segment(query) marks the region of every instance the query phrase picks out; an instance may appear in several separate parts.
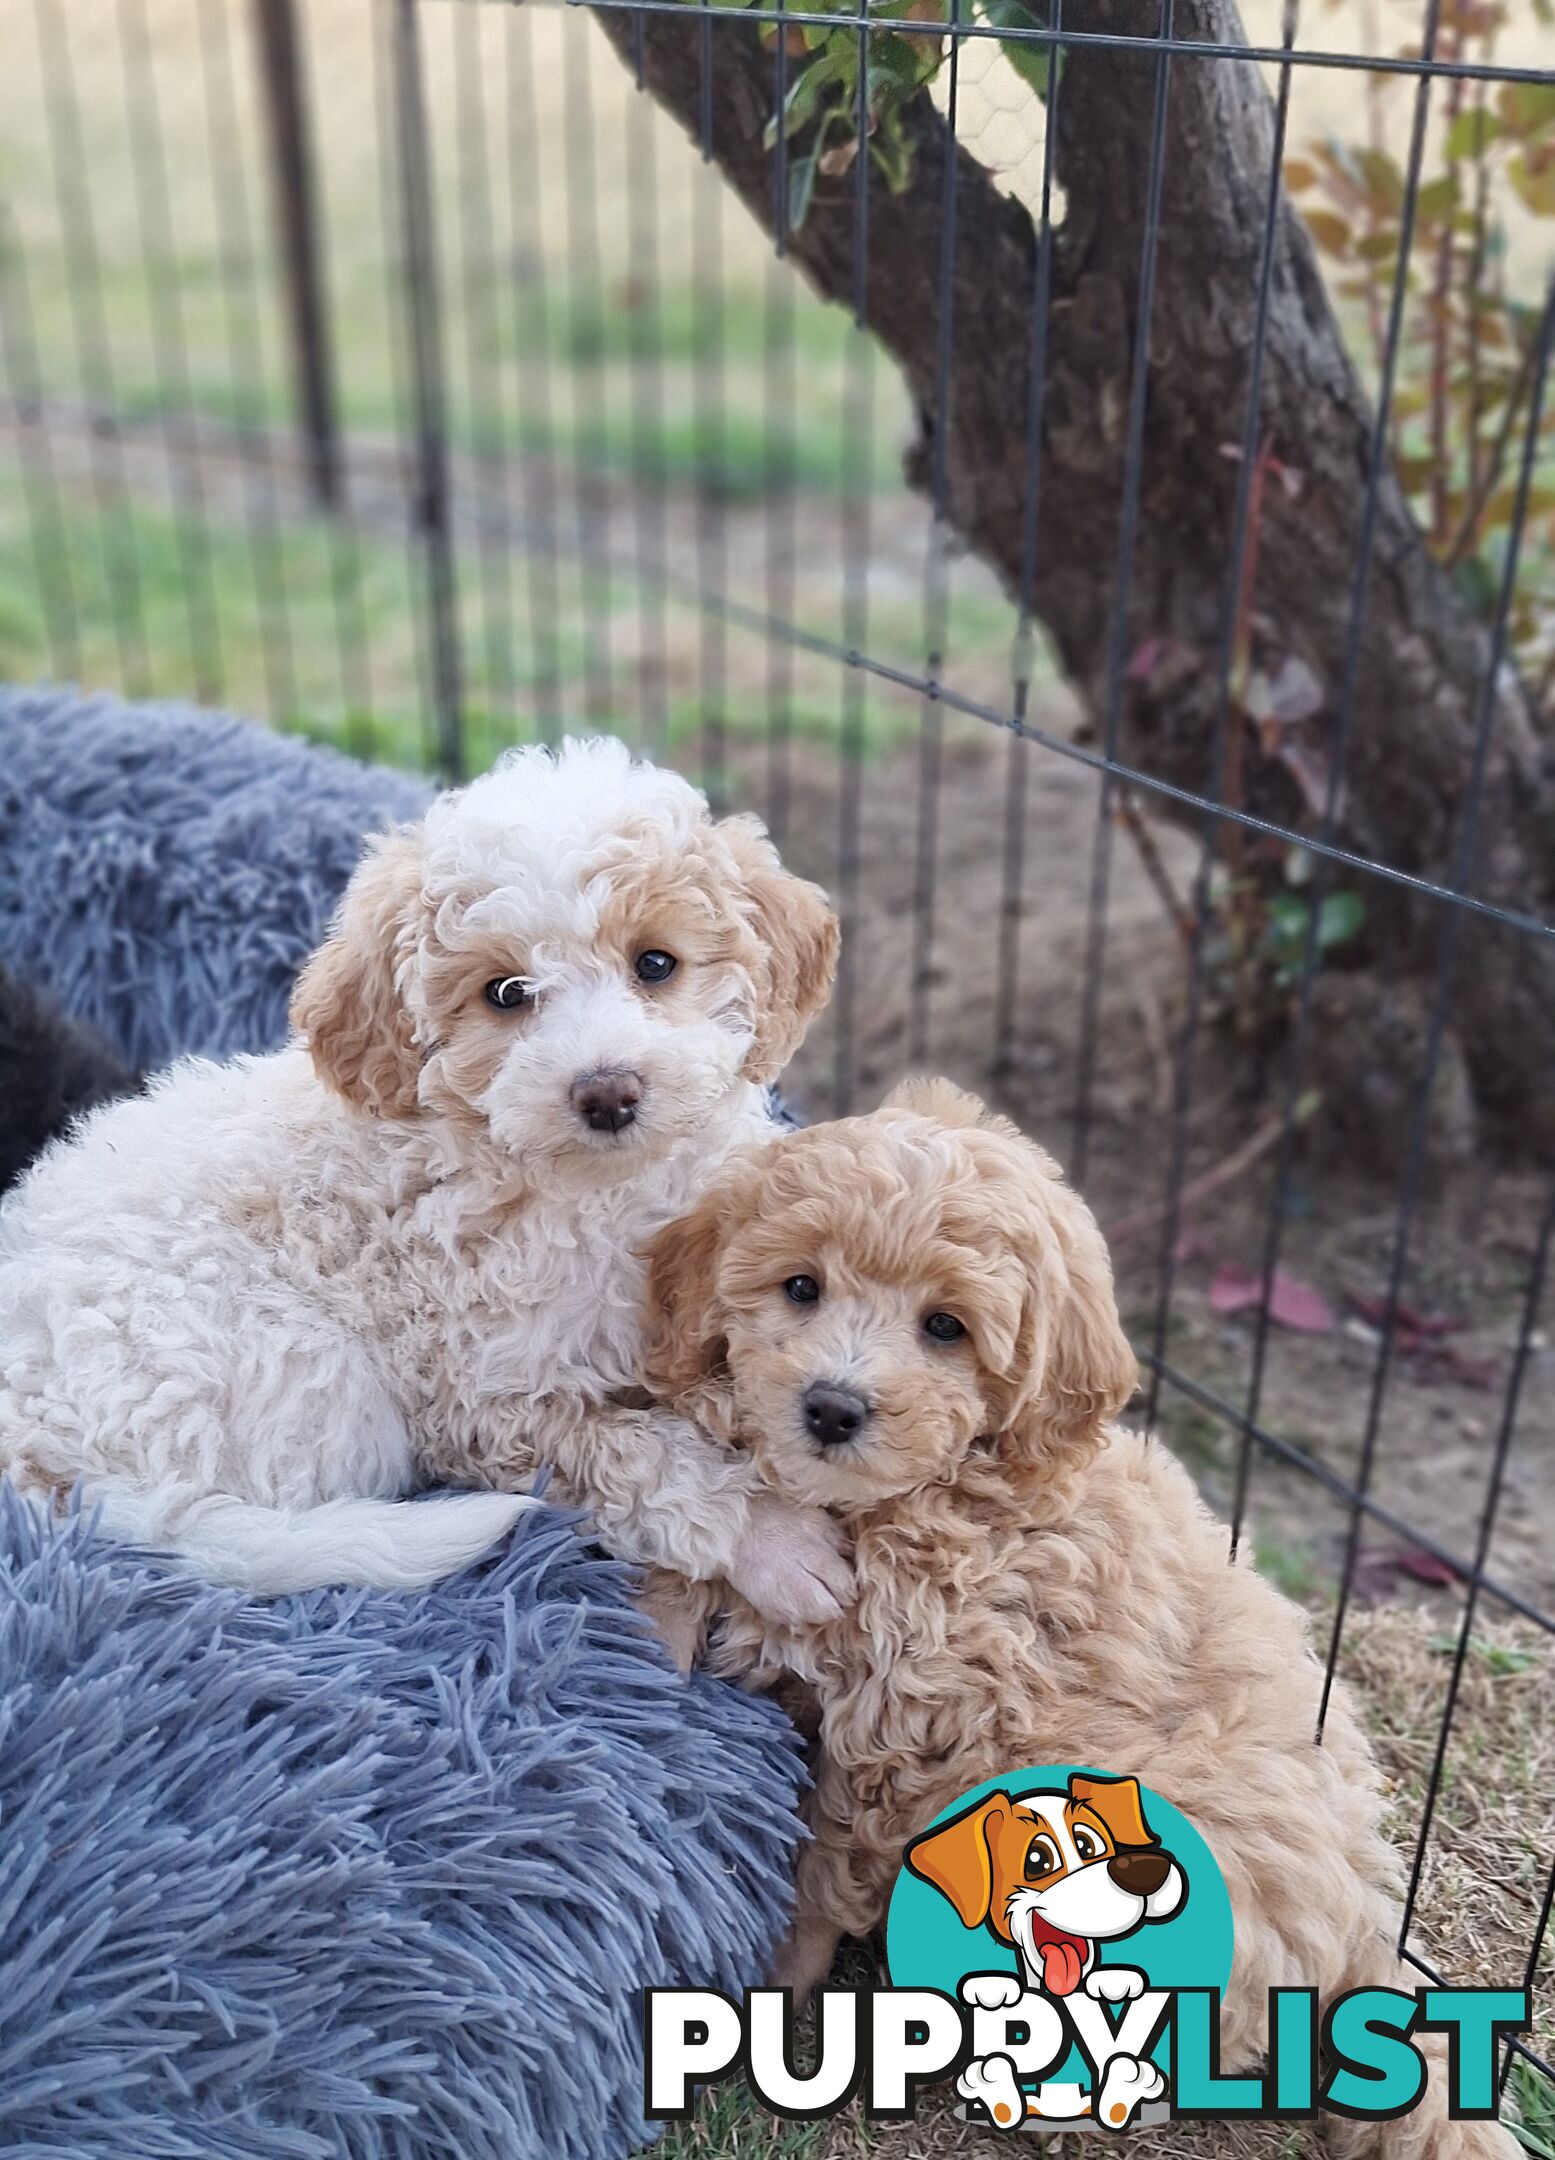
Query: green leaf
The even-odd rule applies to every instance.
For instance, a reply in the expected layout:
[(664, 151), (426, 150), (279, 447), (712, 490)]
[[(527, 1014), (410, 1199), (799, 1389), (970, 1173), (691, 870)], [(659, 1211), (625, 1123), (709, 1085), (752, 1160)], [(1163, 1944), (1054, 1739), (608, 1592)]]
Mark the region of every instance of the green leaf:
[[(1000, 38), (1001, 49), (1015, 71), (1040, 100), (1046, 102), (1049, 94), (1054, 48), (1029, 42), (1019, 38)], [(1045, 18), (1023, 0), (985, 0), (984, 14), (991, 26), (998, 30), (1030, 31), (1048, 27)]]
[(1396, 213), (1402, 208), (1404, 194), (1403, 174), (1393, 157), (1387, 151), (1367, 146), (1354, 149), (1351, 154), (1352, 160), (1364, 183), (1368, 196), (1373, 203)]
[(803, 226), (811, 202), (824, 132), (807, 149), (791, 158), (788, 173), (788, 219), (790, 230), (797, 231)]
[(1444, 152), (1449, 163), (1475, 159), (1486, 146), (1504, 132), (1501, 119), (1487, 109), (1462, 111), (1448, 127), (1444, 140)]
[(1528, 210), (1540, 217), (1555, 216), (1555, 156), (1544, 156), (1536, 166), (1533, 156), (1525, 154), (1512, 159), (1507, 166), (1508, 180)]
[[(843, 80), (847, 64), (843, 56), (833, 47), (820, 54), (799, 72), (790, 83), (785, 102), (782, 131), (789, 136), (796, 134), (816, 116), (821, 93), (830, 86)], [(775, 148), (777, 137), (777, 120), (775, 115), (767, 124), (764, 134), (765, 145), (769, 150)]]
[(1542, 132), (1547, 127), (1555, 125), (1555, 83), (1536, 83), (1514, 82), (1504, 86), (1498, 97), (1498, 107), (1508, 128), (1523, 136)]
[(1324, 253), (1342, 259), (1349, 254), (1351, 243), (1351, 229), (1346, 220), (1333, 211), (1319, 208), (1305, 209), (1302, 214), (1314, 241)]
[(885, 33), (871, 37), (868, 58), (870, 103), (873, 110), (880, 114), (904, 102), (938, 71), (940, 61), (936, 40)]
[(1329, 950), (1352, 939), (1363, 925), (1366, 913), (1365, 903), (1358, 894), (1347, 890), (1326, 895), (1319, 914), (1318, 943), (1320, 950)]

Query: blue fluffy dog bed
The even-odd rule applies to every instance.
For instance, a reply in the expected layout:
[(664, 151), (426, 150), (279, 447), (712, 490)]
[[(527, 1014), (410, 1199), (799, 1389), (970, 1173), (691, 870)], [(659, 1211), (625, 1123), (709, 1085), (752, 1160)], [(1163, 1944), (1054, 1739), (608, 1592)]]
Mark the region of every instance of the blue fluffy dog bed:
[(135, 1065), (152, 1069), (188, 1052), (220, 1057), (274, 1048), (284, 1039), (288, 996), (301, 963), (317, 944), (359, 855), (364, 833), (419, 814), (432, 792), (425, 782), (266, 731), (240, 719), (180, 706), (135, 705), (55, 688), (0, 688), (0, 957), (50, 988), (68, 1012), (99, 1027)]
[[(641, 2143), (640, 1991), (646, 1984), (743, 1986), (761, 1979), (787, 1916), (802, 1772), (792, 1729), (773, 1707), (702, 1679), (686, 1689), (631, 1614), (627, 1573), (590, 1552), (567, 1516), (532, 1514), (500, 1559), (426, 1595), (324, 1593), (265, 1604), (180, 1578), (69, 1523), (48, 1525), (0, 1485), (0, 2152), (125, 2160), (604, 2160)], [(284, 1035), (287, 995), (372, 827), (418, 813), (426, 787), (219, 716), (41, 691), (0, 692), (0, 954), (143, 1062), (271, 1048)]]
[(0, 2151), (119, 2159), (354, 2160), (359, 2156), (558, 2160), (626, 2151), (642, 2140), (639, 1988), (658, 1983), (740, 1987), (759, 1973), (784, 1917), (798, 1767), (793, 1734), (771, 1706), (699, 1678), (688, 1687), (645, 1647), (619, 1568), (588, 1556), (559, 1512), (532, 1515), (503, 1559), (418, 1598), (340, 1591), (266, 1605), (178, 1577), (92, 1538), (79, 1521), (51, 1525), (0, 1485)]

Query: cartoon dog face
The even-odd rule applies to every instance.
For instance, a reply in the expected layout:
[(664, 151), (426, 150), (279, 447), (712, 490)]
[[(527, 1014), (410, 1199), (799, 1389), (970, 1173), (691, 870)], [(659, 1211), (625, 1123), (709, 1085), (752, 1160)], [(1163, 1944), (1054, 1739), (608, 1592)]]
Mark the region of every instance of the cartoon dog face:
[(906, 1851), (907, 1866), (951, 1901), (965, 1927), (985, 1926), (1020, 1952), (1029, 1975), (1055, 1996), (1074, 1992), (1094, 1962), (1096, 1943), (1117, 1940), (1149, 1921), (1165, 1920), (1179, 1910), (1187, 1894), (1184, 1873), (1145, 1822), (1137, 1780), (1075, 1776), (1066, 1792), (996, 1793), (915, 1841)]

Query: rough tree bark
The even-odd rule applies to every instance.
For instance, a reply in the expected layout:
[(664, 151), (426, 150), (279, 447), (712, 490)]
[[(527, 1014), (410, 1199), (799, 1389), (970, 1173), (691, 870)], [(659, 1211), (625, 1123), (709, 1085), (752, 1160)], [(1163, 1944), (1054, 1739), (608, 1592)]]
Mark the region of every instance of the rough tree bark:
[[(1237, 466), (1224, 452), (1241, 436), (1273, 133), (1273, 105), (1254, 63), (1178, 55), (1172, 65), (1128, 651), (1159, 639), (1164, 663), (1126, 689), (1120, 746), (1131, 763), (1207, 793)], [(1156, 69), (1154, 55), (1071, 45), (1058, 104), (1055, 170), (1067, 204), (1053, 253), (1035, 610), (1094, 714), (1104, 706)], [(872, 177), (866, 320), (904, 372), (922, 419), (908, 474), (921, 484), (930, 467), (938, 349), (938, 240), (947, 154), (957, 159), (957, 225), (947, 457), (949, 520), (1013, 588), (1019, 579), (1036, 243), (1032, 219), (950, 135), (926, 96), (906, 113), (915, 154), (911, 186), (899, 196)], [(1369, 464), (1372, 409), (1339, 333), (1300, 217), (1280, 206), (1260, 424), (1273, 452), (1303, 478), (1297, 498), (1269, 488), (1261, 523), (1254, 619), (1265, 665), (1293, 655), (1310, 668), (1324, 696), (1297, 759), (1265, 753), (1251, 727), (1240, 739), (1244, 807), (1312, 830), (1311, 773), (1322, 773), (1335, 730)], [(1390, 472), (1383, 478), (1339, 839), (1362, 854), (1439, 883), (1449, 881), (1490, 655), (1486, 630), (1427, 552)], [(1555, 942), (1466, 918), (1454, 976), (1453, 1016), (1482, 1112), (1517, 1145), (1555, 1153)], [(1548, 919), (1555, 913), (1555, 747), (1522, 687), (1502, 668), (1471, 887), (1481, 898)], [(773, 158), (762, 142), (773, 99), (773, 63), (752, 26), (724, 16), (711, 35), (713, 155), (730, 185), (769, 230), (773, 219)], [(703, 41), (697, 21), (602, 8), (596, 19), (667, 111), (700, 133)], [(1433, 967), (1447, 920), (1443, 906), (1341, 871), (1366, 888), (1370, 953), (1376, 967), (1416, 978)], [(820, 182), (791, 254), (822, 296), (852, 304), (854, 183)], [(1230, 0), (1177, 0), (1177, 38), (1246, 42)], [(1065, 0), (1066, 29), (1139, 33), (1139, 0)]]

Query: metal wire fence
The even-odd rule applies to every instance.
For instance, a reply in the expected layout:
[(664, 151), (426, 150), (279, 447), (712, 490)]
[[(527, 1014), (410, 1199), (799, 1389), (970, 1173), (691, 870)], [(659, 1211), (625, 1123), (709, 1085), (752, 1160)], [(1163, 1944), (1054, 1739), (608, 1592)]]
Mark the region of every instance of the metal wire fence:
[[(1548, 884), (1491, 879), (1515, 683), (1524, 727), (1546, 746), (1555, 616), (1549, 383), (1555, 292), (1538, 222), (1555, 150), (1537, 10), (1479, 44), (1463, 11), (1425, 0), (1363, 42), (1335, 10), (1252, 9), (1250, 39), (1220, 0), (843, 10), (604, 0), (593, 13), (484, 0), (124, 1), (88, 17), (54, 0), (5, 0), (7, 169), (0, 260), (2, 667), (143, 694), (226, 700), (344, 746), (461, 776), (514, 740), (606, 725), (694, 772), (720, 802), (758, 807), (793, 860), (831, 885), (846, 925), (836, 1002), (795, 1075), (809, 1111), (845, 1110), (909, 1067), (948, 1065), (1054, 1143), (1113, 1231), (1154, 1422), (1190, 1455), (1243, 1538), (1273, 1509), (1272, 1562), (1299, 1560), (1332, 1686), (1357, 1597), (1424, 1577), (1447, 1618), (1400, 1948), (1431, 1979), (1421, 1909), (1471, 1665), (1492, 1614), (1550, 1636), (1551, 1357), (1541, 1333), (1555, 1184), (1495, 1153), (1442, 1174), (1438, 1112), (1488, 935), (1515, 938), (1532, 974), (1552, 953)], [(1468, 600), (1473, 666), (1448, 846), (1418, 855), (1357, 813), (1382, 725), (1370, 641), (1399, 571), (1399, 473), (1444, 409), (1429, 361), (1454, 272), (1485, 239), (1487, 113), (1524, 161), (1497, 257), (1503, 408), (1473, 414), (1462, 495), (1501, 505)], [(1136, 726), (1180, 640), (1159, 558), (1173, 335), (1159, 302), (1184, 217), (1173, 108), (1210, 69), (1252, 70), (1262, 104), (1252, 237), (1237, 269), (1237, 391), (1220, 428), (1212, 633), (1199, 655), (1198, 768)], [(1269, 494), (1303, 455), (1274, 422), (1292, 277), (1287, 220), (1304, 143), (1356, 141), (1326, 306), (1359, 359), (1350, 446), (1358, 511), (1328, 537), (1349, 559), (1321, 709), (1255, 705), (1268, 617)], [(1081, 56), (1144, 73), (1128, 303), (1107, 328), (1115, 401), (1105, 551), (1083, 560), (1064, 494), (1066, 340), (1087, 296), (1064, 253), (1087, 210), (1063, 130)], [(1358, 1168), (1314, 1143), (1333, 1081), (1331, 984), (1386, 962), (1401, 908), (1412, 924), (1411, 1031), (1383, 1160)], [(1010, 497), (1003, 557), (977, 526), (956, 429), (985, 362), (1005, 370), (1019, 418), (979, 485)], [(1020, 222), (1021, 350), (981, 356), (965, 311), (1000, 203)], [(1498, 1981), (1538, 1986), (1555, 1878), (1523, 1862)], [(1280, 1326), (1291, 1265), (1374, 1286), (1306, 1334)], [(1245, 769), (1281, 732), (1324, 747), (1298, 791), (1260, 795)], [(1078, 669), (1052, 600), (1065, 573), (1092, 590), (1093, 659)], [(1247, 1319), (1234, 1326), (1201, 1273), (1217, 1241), (1242, 1258)], [(912, 271), (924, 300), (917, 358), (893, 347), (889, 291)], [(902, 120), (881, 96), (887, 36), (923, 58)], [(1479, 1294), (1472, 1359), (1421, 1299)], [(771, 129), (820, 59), (833, 66), (830, 96)], [(756, 152), (733, 141), (729, 99), (754, 83)], [(1536, 2039), (1508, 2049), (1506, 2076), (1555, 2078)], [(880, 252), (916, 196), (916, 263)], [(1335, 928), (1371, 910), (1379, 936), (1337, 955)], [(1382, 97), (1401, 98), (1402, 152), (1382, 149)], [(1440, 379), (1481, 358), (1474, 316)], [(1555, 2084), (1523, 2114), (1555, 2126)]]

